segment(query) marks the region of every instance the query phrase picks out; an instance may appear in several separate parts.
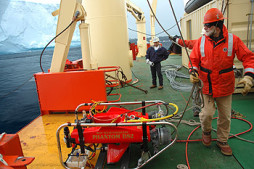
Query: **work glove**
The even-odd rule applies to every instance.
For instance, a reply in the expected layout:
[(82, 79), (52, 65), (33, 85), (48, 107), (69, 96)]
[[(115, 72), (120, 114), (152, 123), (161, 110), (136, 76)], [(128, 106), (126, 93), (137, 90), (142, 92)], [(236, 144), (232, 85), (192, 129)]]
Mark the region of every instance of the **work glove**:
[(148, 59), (146, 59), (146, 63), (149, 64), (150, 60)]
[(252, 86), (253, 86), (253, 81), (252, 83), (253, 79), (251, 76), (246, 75), (242, 80), (239, 81), (237, 85), (242, 84), (244, 85), (244, 87), (241, 93), (242, 93), (243, 96), (247, 95), (249, 91), (250, 91)]
[(196, 72), (192, 72), (190, 75), (190, 82), (193, 83), (198, 83), (199, 82), (198, 73)]
[(176, 42), (176, 37), (169, 36), (169, 39), (172, 41)]
[(149, 62), (148, 64), (151, 66), (154, 66), (154, 63), (150, 61)]

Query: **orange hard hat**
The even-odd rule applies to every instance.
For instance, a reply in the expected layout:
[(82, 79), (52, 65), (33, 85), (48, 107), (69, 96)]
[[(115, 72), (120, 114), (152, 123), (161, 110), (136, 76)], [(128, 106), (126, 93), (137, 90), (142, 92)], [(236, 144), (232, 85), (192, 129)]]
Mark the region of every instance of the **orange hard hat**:
[(210, 8), (212, 9), (209, 9), (206, 13), (204, 17), (204, 22), (202, 23), (206, 24), (204, 23), (209, 23), (219, 21), (225, 19), (222, 13), (219, 9), (215, 8)]

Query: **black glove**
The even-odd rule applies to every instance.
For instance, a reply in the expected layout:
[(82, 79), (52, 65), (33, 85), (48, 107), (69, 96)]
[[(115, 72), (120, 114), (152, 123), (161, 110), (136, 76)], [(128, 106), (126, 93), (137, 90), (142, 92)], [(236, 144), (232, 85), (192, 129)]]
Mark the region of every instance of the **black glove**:
[(176, 37), (169, 36), (169, 39), (172, 41), (176, 42)]

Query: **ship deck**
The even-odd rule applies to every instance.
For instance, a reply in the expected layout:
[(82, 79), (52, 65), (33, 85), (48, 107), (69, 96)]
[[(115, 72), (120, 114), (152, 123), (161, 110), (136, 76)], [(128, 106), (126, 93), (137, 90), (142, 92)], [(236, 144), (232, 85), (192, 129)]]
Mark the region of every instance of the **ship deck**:
[[(75, 118), (74, 114), (51, 114), (38, 117), (28, 125), (18, 132), (25, 157), (34, 156), (35, 158), (34, 162), (28, 166), (28, 169), (58, 169), (63, 168), (59, 161), (56, 139), (56, 129), (62, 124), (68, 122), (73, 122)], [(187, 152), (190, 168), (201, 169), (221, 169), (240, 169), (238, 168), (252, 169), (254, 165), (253, 157), (254, 155), (254, 144), (235, 138), (230, 138), (229, 143), (233, 151), (233, 156), (225, 156), (221, 154), (214, 140), (210, 147), (204, 147), (200, 141), (189, 142)], [(179, 112), (182, 112), (190, 95), (190, 92), (184, 92), (173, 90), (170, 85), (164, 73), (164, 90), (150, 89), (151, 81), (150, 68), (145, 62), (145, 58), (138, 58), (134, 63), (132, 70), (135, 75), (140, 81), (135, 85), (144, 89), (148, 90), (148, 94), (131, 87), (125, 87), (120, 89), (122, 96), (121, 101), (162, 100), (166, 102), (171, 102), (177, 104), (179, 108)], [(186, 143), (182, 142), (177, 142), (153, 160), (143, 167), (147, 169), (164, 168), (177, 168), (178, 164), (186, 164)], [(254, 93), (251, 93), (246, 96), (242, 96), (241, 94), (234, 94), (232, 108), (244, 116), (242, 118), (254, 123), (253, 105), (254, 101)], [(235, 134), (240, 133), (249, 129), (251, 125), (241, 120), (233, 119), (231, 125), (231, 133)], [(186, 140), (190, 133), (197, 127), (184, 124), (180, 124), (178, 127), (178, 140)], [(181, 65), (181, 57), (177, 55), (170, 55), (166, 61), (162, 62), (162, 66), (173, 64)], [(134, 145), (131, 149), (131, 168), (135, 167), (137, 163), (135, 156), (140, 153)], [(192, 110), (187, 110), (182, 119), (187, 121), (194, 120), (199, 123), (199, 117), (193, 117)], [(254, 140), (253, 129), (249, 132), (239, 136), (248, 140)], [(190, 139), (191, 140), (201, 139), (201, 129), (199, 128), (193, 134)], [(106, 165), (105, 168), (119, 168), (118, 164), (114, 165)], [(182, 68), (180, 71), (188, 75), (188, 73), (186, 68)], [(188, 83), (188, 79), (176, 79), (180, 81)], [(69, 150), (62, 148), (63, 153), (68, 153)], [(216, 139), (216, 134), (214, 131), (211, 136)], [(214, 120), (213, 127), (216, 128), (216, 120)], [(64, 148), (64, 144), (62, 140), (62, 144)]]

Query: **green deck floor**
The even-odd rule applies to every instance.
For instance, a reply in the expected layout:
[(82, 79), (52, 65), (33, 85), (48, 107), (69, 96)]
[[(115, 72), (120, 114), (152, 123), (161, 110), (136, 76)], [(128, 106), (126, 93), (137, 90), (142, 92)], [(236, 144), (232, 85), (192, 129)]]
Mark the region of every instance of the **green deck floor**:
[[(188, 149), (188, 153), (190, 168), (197, 169), (242, 169), (240, 168), (250, 169), (254, 169), (254, 144), (239, 140), (235, 138), (231, 138), (229, 143), (233, 151), (233, 156), (226, 156), (222, 155), (217, 147), (215, 142), (208, 148), (203, 146), (201, 142), (195, 142), (189, 143)], [(133, 73), (139, 78), (139, 82), (135, 85), (142, 88), (148, 90), (148, 95), (138, 90), (131, 87), (125, 87), (120, 90), (122, 95), (121, 101), (159, 100), (162, 100), (166, 102), (171, 102), (177, 104), (179, 108), (179, 112), (183, 111), (189, 96), (191, 92), (181, 92), (173, 90), (170, 85), (164, 73), (164, 90), (150, 89), (149, 87), (151, 84), (151, 79), (150, 68), (145, 62), (145, 58), (139, 58), (134, 62), (134, 66), (132, 69)], [(178, 164), (186, 164), (185, 151), (185, 143), (175, 143), (175, 144), (152, 161), (145, 166), (146, 169), (176, 169)], [(232, 108), (236, 111), (244, 115), (249, 122), (254, 123), (254, 94), (251, 93), (244, 97), (239, 94), (233, 95), (233, 103)], [(245, 122), (234, 119), (231, 124), (231, 133), (235, 134), (247, 130), (250, 126)], [(178, 128), (178, 139), (182, 140), (186, 140), (190, 133), (195, 127), (182, 124), (180, 124)], [(176, 64), (181, 65), (181, 56), (175, 55), (171, 55), (166, 61), (162, 62), (162, 65)], [(190, 120), (192, 119), (199, 122), (199, 118), (192, 115), (192, 111), (187, 111), (184, 116), (183, 120)], [(253, 130), (248, 133), (241, 135), (241, 137), (250, 140), (254, 140)], [(201, 139), (201, 130), (199, 129), (192, 135), (191, 139)], [(180, 71), (187, 74), (188, 73), (186, 68), (182, 68)], [(180, 81), (188, 83), (188, 80), (176, 79)], [(132, 152), (131, 158), (134, 158), (136, 152)], [(216, 133), (212, 133), (212, 137), (216, 139)], [(213, 127), (216, 128), (216, 120), (214, 120)], [(117, 168), (117, 166), (111, 166), (110, 168)]]

